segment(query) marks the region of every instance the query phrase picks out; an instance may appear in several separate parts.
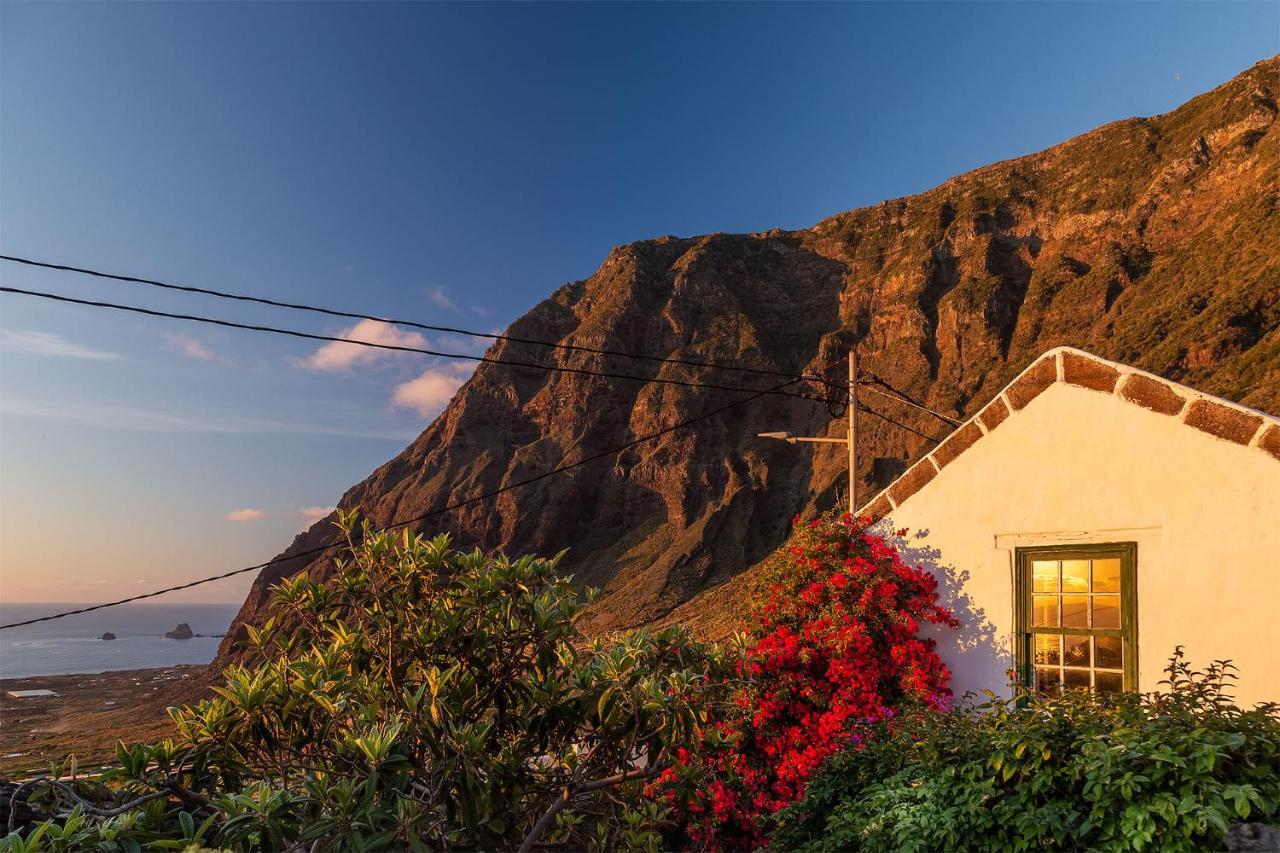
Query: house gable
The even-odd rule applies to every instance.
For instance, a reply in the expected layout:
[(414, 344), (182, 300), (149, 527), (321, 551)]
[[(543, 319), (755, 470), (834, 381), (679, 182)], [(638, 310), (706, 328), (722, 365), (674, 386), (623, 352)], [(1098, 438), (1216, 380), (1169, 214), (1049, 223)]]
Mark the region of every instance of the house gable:
[(1060, 383), (1112, 396), (1130, 405), (1176, 419), (1181, 423), (1221, 440), (1253, 448), (1280, 463), (1280, 418), (1199, 392), (1187, 386), (1072, 347), (1060, 347), (1046, 352), (1003, 388), (995, 398), (857, 511), (875, 521), (887, 516), (930, 483), (940, 471), (1010, 418), (1016, 417), (1043, 392)]

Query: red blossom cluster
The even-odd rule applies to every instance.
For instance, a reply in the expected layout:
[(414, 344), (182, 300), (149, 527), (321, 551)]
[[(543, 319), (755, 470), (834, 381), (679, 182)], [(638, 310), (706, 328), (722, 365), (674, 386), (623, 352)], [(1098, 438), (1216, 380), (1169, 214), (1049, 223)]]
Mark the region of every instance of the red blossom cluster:
[[(732, 703), (712, 721), (714, 745), (695, 760), (686, 754), (654, 787), (685, 813), (690, 840), (709, 849), (756, 847), (764, 845), (763, 819), (803, 797), (808, 780), (829, 755), (859, 743), (860, 731), (908, 706), (943, 707), (949, 700), (949, 672), (938, 657), (932, 640), (919, 637), (921, 623), (956, 626), (955, 617), (939, 603), (936, 578), (926, 570), (908, 565), (890, 542), (868, 531), (868, 521), (847, 515), (794, 524), (792, 540), (763, 568), (754, 599), (746, 651), (738, 667), (739, 684)], [(686, 786), (678, 797), (676, 779), (692, 779), (695, 764), (702, 784)]]

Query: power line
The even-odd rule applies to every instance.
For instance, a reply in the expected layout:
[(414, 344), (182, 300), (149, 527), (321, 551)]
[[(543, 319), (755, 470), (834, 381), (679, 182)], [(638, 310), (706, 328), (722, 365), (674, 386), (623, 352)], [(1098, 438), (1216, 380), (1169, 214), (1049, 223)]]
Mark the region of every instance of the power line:
[(906, 431), (910, 432), (935, 444), (939, 444), (940, 440), (929, 435), (914, 428), (890, 418), (858, 401), (858, 409), (859, 413), (867, 413), (885, 422), (898, 427)]
[[(505, 493), (604, 458), (615, 456), (633, 447), (715, 416), (723, 412), (752, 401), (801, 380), (793, 378), (772, 389), (766, 389), (654, 432), (636, 438), (616, 448), (591, 455), (572, 463), (566, 464), (521, 481), (515, 482), (481, 495), (456, 502), (418, 516), (389, 524), (379, 529), (383, 532), (418, 523), (432, 517), (449, 512), (470, 504), (491, 499)], [(110, 602), (13, 623), (0, 625), (0, 630), (30, 625), (116, 606), (185, 589), (252, 571), (257, 571), (279, 563), (316, 555), (343, 544), (339, 541), (309, 549), (291, 555), (278, 557), (260, 564), (237, 569), (186, 583)]]
[(98, 270), (40, 261), (16, 256), (0, 254), (0, 259), (39, 268), (76, 273), (126, 283), (143, 285), (175, 291), (205, 295), (227, 300), (253, 303), (350, 319), (371, 320), (424, 330), (597, 354), (610, 355), (648, 361), (787, 378), (799, 377), (831, 385), (824, 377), (736, 365), (723, 365), (701, 361), (632, 353), (611, 349), (545, 341), (495, 333), (488, 333), (340, 310), (300, 303), (285, 302), (262, 297), (194, 286), (174, 284), (157, 280), (105, 272)]
[(859, 383), (865, 389), (886, 398), (912, 406), (929, 414), (955, 427), (962, 425), (960, 421), (926, 406), (920, 403), (894, 388), (882, 379), (873, 375), (874, 382), (889, 389), (892, 394), (883, 391), (868, 382)]
[[(515, 360), (446, 352), (409, 346), (363, 341), (275, 327), (241, 323), (195, 315), (180, 314), (109, 302), (82, 299), (39, 291), (3, 286), (0, 292), (21, 295), (84, 306), (128, 312), (149, 316), (201, 323), (230, 328), (393, 351), (416, 353), (438, 357), (512, 366), (649, 383), (740, 392), (758, 390), (737, 386), (609, 372)], [(826, 399), (808, 394), (768, 389), (761, 392), (767, 395), (793, 397), (824, 403)], [(785, 385), (793, 384), (806, 377), (794, 376)]]

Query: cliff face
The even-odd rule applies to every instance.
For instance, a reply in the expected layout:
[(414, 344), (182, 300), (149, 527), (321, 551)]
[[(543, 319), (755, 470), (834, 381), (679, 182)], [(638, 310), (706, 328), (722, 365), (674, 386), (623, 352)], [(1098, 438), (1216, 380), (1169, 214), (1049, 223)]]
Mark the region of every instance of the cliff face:
[[(791, 372), (816, 371), (838, 360), (855, 341), (864, 368), (932, 407), (959, 417), (974, 411), (1036, 355), (1058, 344), (1072, 344), (1270, 412), (1280, 411), (1280, 61), (1273, 57), (1165, 116), (1116, 122), (1039, 153), (964, 174), (926, 193), (837, 215), (803, 231), (646, 240), (613, 250), (593, 277), (564, 286), (510, 327), (512, 336)], [(546, 554), (570, 548), (564, 567), (585, 583), (604, 588), (592, 616), (597, 630), (648, 623), (759, 561), (782, 541), (792, 514), (834, 505), (845, 486), (843, 448), (794, 446), (754, 438), (759, 431), (785, 429), (804, 435), (842, 434), (843, 426), (823, 404), (764, 396), (694, 427), (446, 515), (427, 529), (450, 531), (461, 545)], [(343, 496), (340, 507), (357, 507), (377, 525), (411, 517), (613, 447), (746, 395), (484, 364), (417, 441)], [(599, 370), (764, 388), (778, 383), (767, 378), (498, 342), (489, 355)], [(925, 440), (867, 414), (860, 419), (860, 494), (870, 494), (873, 457), (913, 457)], [(273, 565), (257, 579), (238, 620), (255, 620), (275, 580), (305, 568), (322, 577), (332, 562), (300, 559)], [(925, 433), (945, 435), (938, 421), (880, 397), (865, 396), (865, 404)], [(285, 555), (324, 544), (333, 534), (329, 518), (298, 537)]]

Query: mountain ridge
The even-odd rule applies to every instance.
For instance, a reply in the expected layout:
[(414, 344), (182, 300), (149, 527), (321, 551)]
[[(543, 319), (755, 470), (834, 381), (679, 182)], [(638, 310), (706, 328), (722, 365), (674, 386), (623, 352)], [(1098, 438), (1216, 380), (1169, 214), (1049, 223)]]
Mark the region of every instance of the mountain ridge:
[[(1280, 411), (1280, 261), (1265, 246), (1280, 246), (1280, 57), (1272, 57), (1164, 115), (1115, 121), (1039, 152), (983, 166), (924, 192), (829, 216), (807, 229), (654, 238), (613, 248), (593, 276), (563, 285), (509, 327), (512, 336), (798, 373), (830, 366), (855, 342), (867, 370), (947, 415), (966, 417), (1039, 353), (1063, 343), (1078, 346), (1262, 410)], [(670, 618), (767, 556), (784, 539), (791, 516), (837, 505), (846, 480), (843, 448), (805, 448), (755, 439), (755, 432), (780, 429), (813, 435), (842, 434), (843, 424), (825, 405), (765, 396), (692, 428), (457, 511), (428, 529), (448, 530), (461, 545), (546, 554), (570, 548), (564, 566), (584, 583), (604, 587), (587, 625), (599, 632)], [(776, 383), (738, 377), (743, 394), (484, 364), (416, 440), (344, 495), (338, 506), (359, 509), (378, 526), (416, 516), (624, 443)], [(489, 355), (582, 368), (731, 384), (723, 374), (685, 365), (653, 364), (498, 340)], [(869, 415), (860, 419), (859, 494), (870, 494), (875, 458), (912, 459), (926, 441)], [(304, 568), (321, 578), (333, 570), (328, 557), (288, 560), (263, 570), (235, 623), (260, 619), (270, 583)], [(940, 438), (947, 432), (928, 416), (873, 396), (865, 401), (894, 419)], [(302, 533), (282, 556), (313, 548), (332, 537), (331, 517)], [(232, 630), (219, 653), (227, 660), (239, 631)]]

